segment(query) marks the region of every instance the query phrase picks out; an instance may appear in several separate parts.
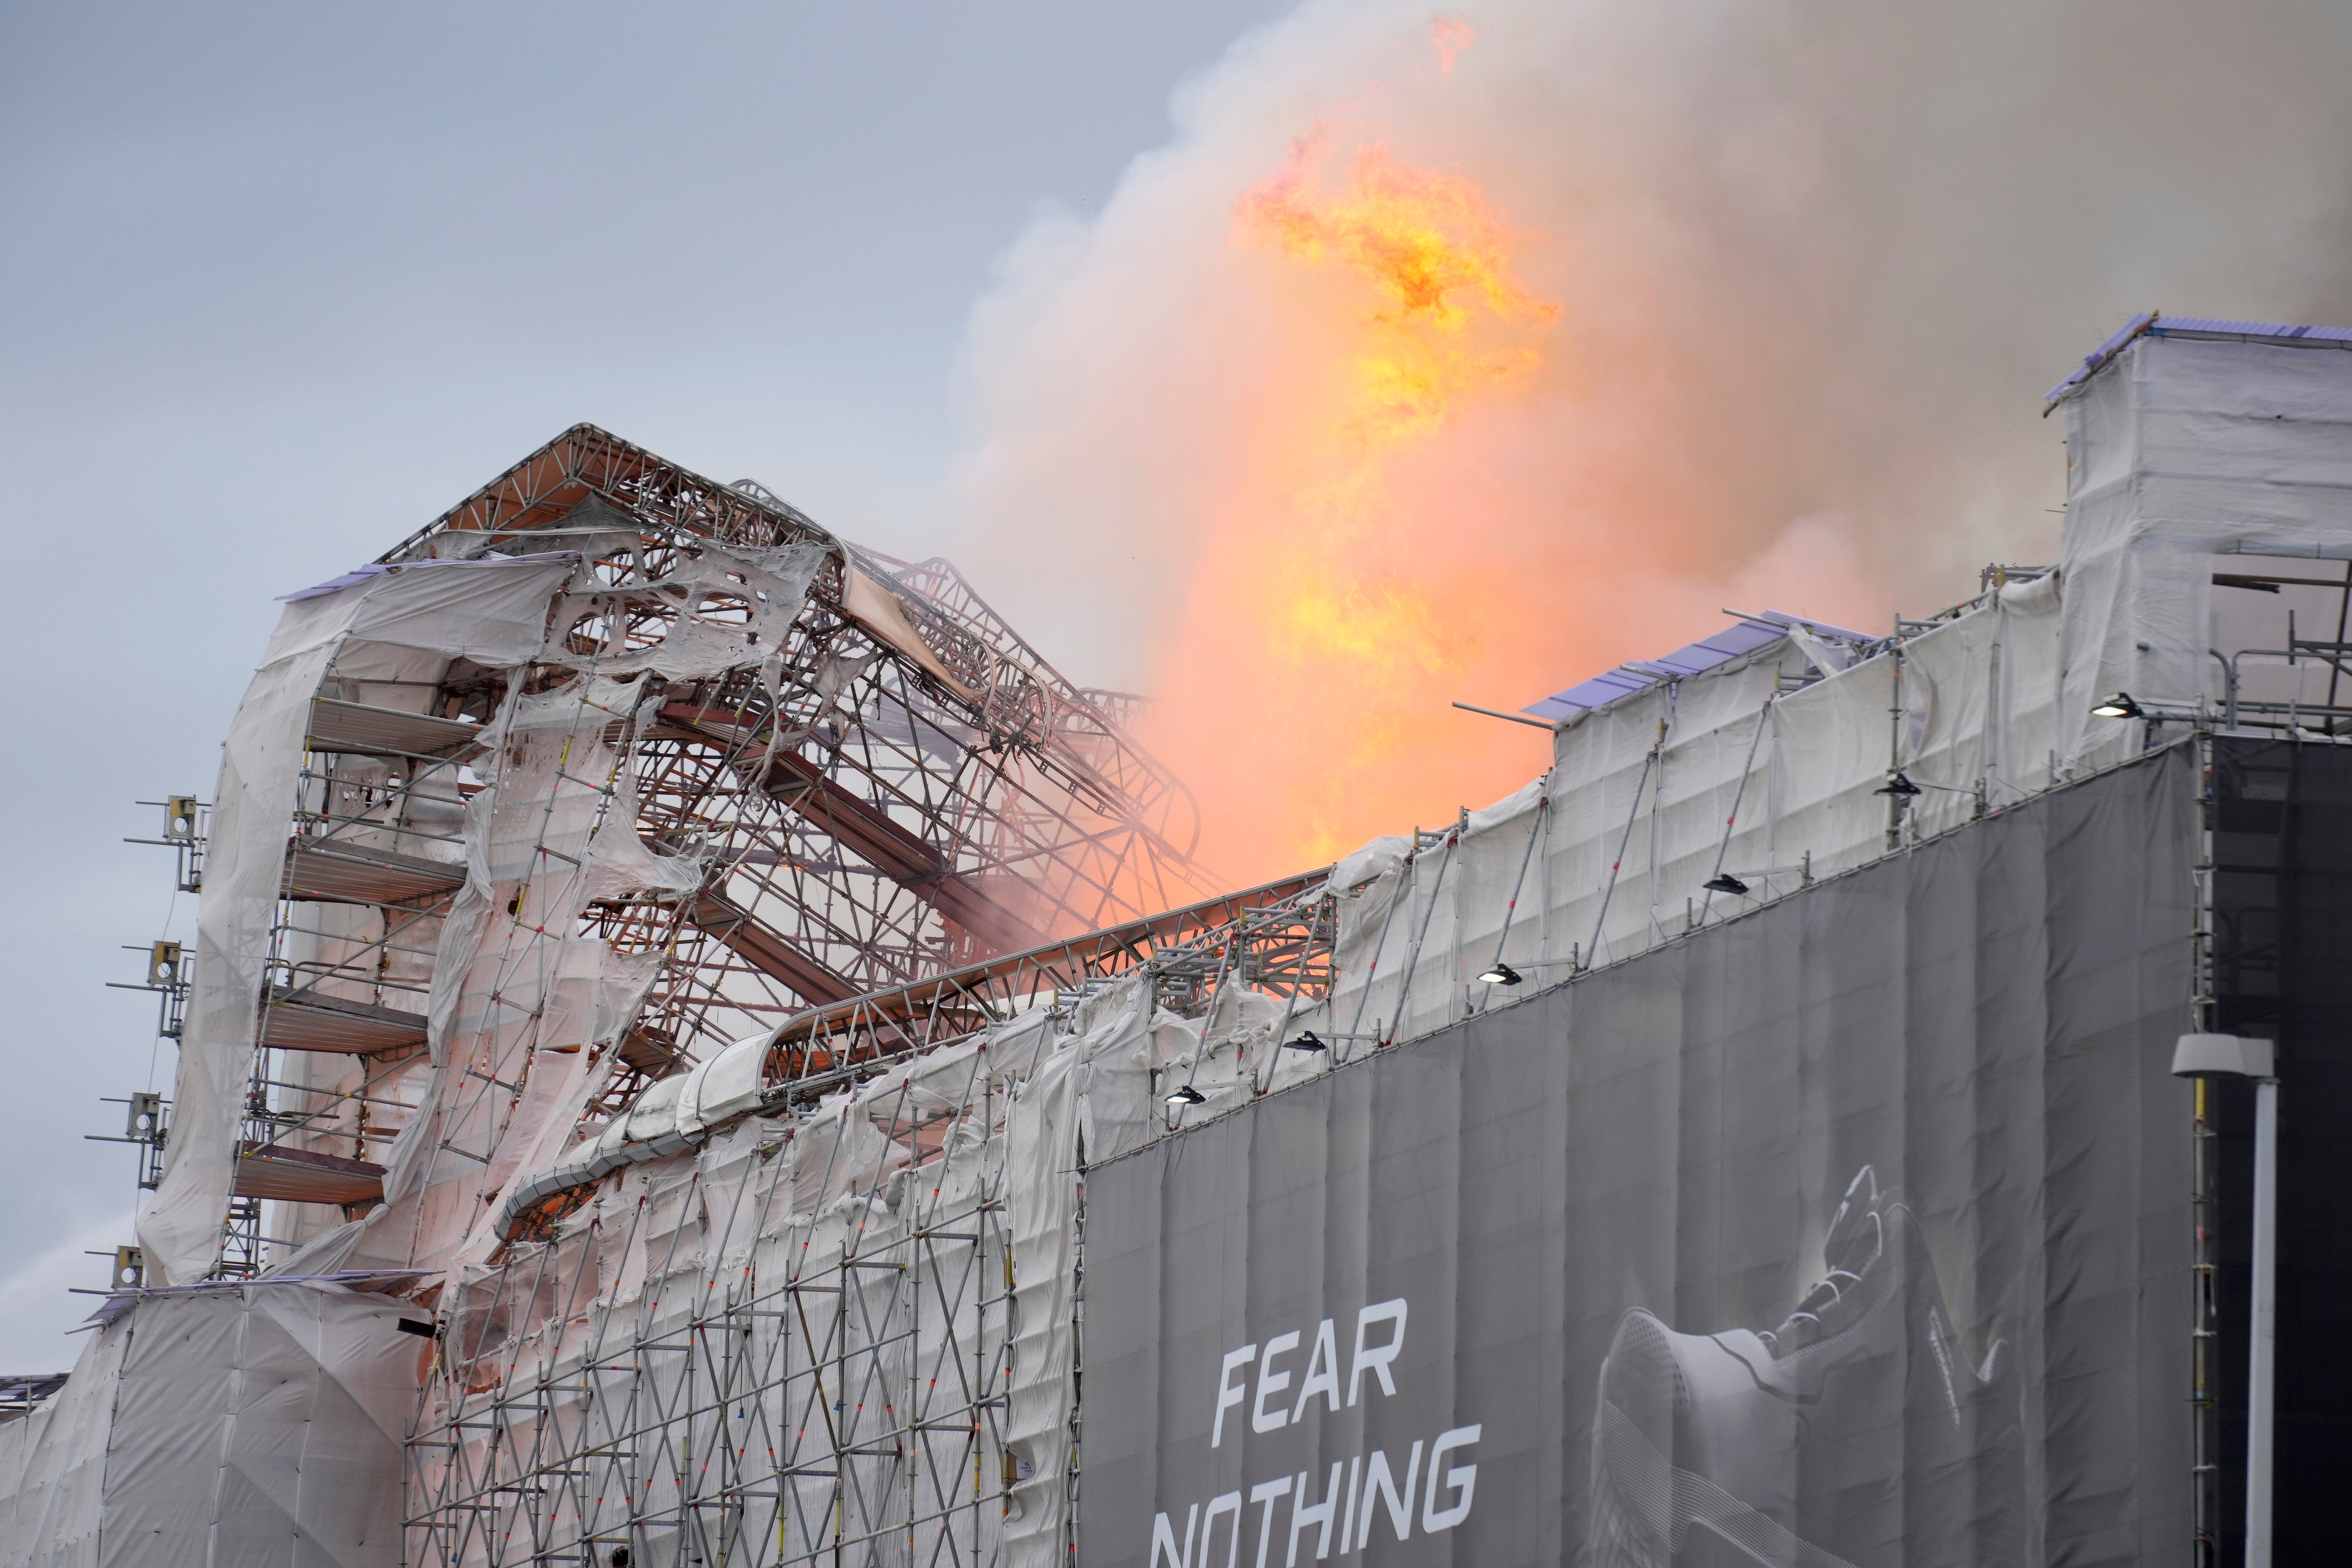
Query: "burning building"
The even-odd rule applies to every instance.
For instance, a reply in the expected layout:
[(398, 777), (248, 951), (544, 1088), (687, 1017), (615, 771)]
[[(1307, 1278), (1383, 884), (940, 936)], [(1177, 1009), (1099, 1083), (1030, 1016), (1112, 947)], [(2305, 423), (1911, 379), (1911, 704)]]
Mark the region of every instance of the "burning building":
[[(1532, 704), (1554, 764), (1506, 800), (1263, 886), (1226, 890), (1196, 861), (1190, 797), (1128, 731), (1133, 700), (1067, 682), (941, 562), (904, 564), (841, 541), (754, 485), (716, 486), (588, 426), (572, 429), (367, 568), (293, 596), (233, 726), (214, 798), (176, 804), (171, 837), (205, 899), (196, 952), (155, 959), (182, 1055), (171, 1105), (139, 1108), (163, 1163), (117, 1283), (71, 1376), (28, 1384), (0, 1433), (1, 1562), (400, 1564), (1082, 1563), (1205, 1568), (1318, 1560), (1624, 1564), (2222, 1561), (2269, 1490), (2249, 1316), (2252, 1089), (2173, 1070), (2182, 1034), (2269, 1041), (2290, 1093), (2325, 1105), (2339, 1073), (2326, 978), (2340, 936), (2344, 605), (2352, 593), (2352, 333), (2145, 317), (2052, 392), (2069, 433), (2069, 516), (2055, 567), (1990, 567), (1971, 599), (1882, 634), (1764, 607)], [(2297, 1129), (2280, 1227), (2280, 1420), (2311, 1438), (2280, 1466), (2278, 1538), (2311, 1531), (2339, 1408), (2325, 1330), (2332, 1145)]]

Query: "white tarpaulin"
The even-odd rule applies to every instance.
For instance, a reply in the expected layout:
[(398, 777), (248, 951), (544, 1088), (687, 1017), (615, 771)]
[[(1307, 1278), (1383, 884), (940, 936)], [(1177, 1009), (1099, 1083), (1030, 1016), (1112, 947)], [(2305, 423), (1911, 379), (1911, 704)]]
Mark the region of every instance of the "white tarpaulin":
[(93, 1334), (65, 1389), (40, 1411), (0, 1427), (0, 1568), (184, 1568), (190, 1563), (240, 1568), (393, 1568), (401, 1562), (402, 1444), (433, 1342), (399, 1327), (430, 1322), (420, 1310), (383, 1295), (320, 1281), (282, 1280), (157, 1291), (131, 1300)]
[(2214, 554), (2336, 560), (2352, 559), (2352, 380), (2342, 348), (2167, 336), (2158, 331), (2137, 339), (2067, 398), (2068, 498), (2063, 542), (2065, 682), (2056, 748), (2065, 761), (2112, 760), (2133, 721), (2091, 718), (2090, 706), (2119, 689), (2142, 700), (2191, 707), (2221, 695), (2210, 637)]
[(1078, 1091), (1083, 1057), (1075, 1043), (1064, 1042), (1019, 1087), (1007, 1117), (1006, 1215), (1013, 1258), (1014, 1331), (1003, 1436), (1016, 1461), (1013, 1504), (1003, 1527), (1006, 1568), (1056, 1568), (1066, 1560), (1066, 1530), (1071, 1464), (1070, 1388), (1076, 1329), (1071, 1306), (1075, 1287)]
[(168, 1160), (161, 1186), (140, 1218), (138, 1231), (151, 1280), (168, 1283), (200, 1279), (216, 1262), (248, 1079), (270, 934), (281, 889), (312, 701), (337, 655), (352, 642), (385, 645), (499, 667), (528, 661), (545, 643), (548, 605), (577, 567), (568, 555), (385, 569), (345, 586), (297, 598), (288, 608), (231, 725), (214, 795), (192, 992), (181, 1043)]
[[(1976, 607), (1884, 653), (1824, 674), (1795, 640), (1775, 642), (1702, 673), (1634, 693), (1562, 729), (1550, 774), (1415, 847), (1401, 837), (1379, 838), (1342, 861), (1332, 880), (1339, 905), (1335, 986), (1328, 1001), (1298, 1019), (1349, 1054), (1444, 1026), (1509, 994), (1475, 978), (1499, 959), (1534, 986), (1565, 978), (1575, 967), (1619, 961), (1822, 878), (1846, 871), (2056, 783), (2058, 579), (2050, 576), (1998, 589)], [(1920, 791), (1895, 812), (1883, 790), (1898, 770)], [(1720, 871), (1748, 887), (1748, 894), (1709, 893), (1705, 885)]]

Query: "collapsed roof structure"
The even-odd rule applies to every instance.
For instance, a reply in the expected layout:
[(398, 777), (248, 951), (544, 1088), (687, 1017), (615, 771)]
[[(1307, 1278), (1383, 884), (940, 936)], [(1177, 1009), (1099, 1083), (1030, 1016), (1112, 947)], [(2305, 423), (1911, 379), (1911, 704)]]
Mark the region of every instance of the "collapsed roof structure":
[[(295, 1539), (334, 1563), (1066, 1563), (1076, 1489), (1087, 1167), (1507, 1003), (1520, 978), (1567, 980), (1667, 944), (2111, 766), (2194, 723), (2338, 731), (2343, 638), (2302, 640), (2292, 616), (2340, 615), (2352, 589), (2302, 563), (2352, 562), (2334, 469), (2352, 394), (2307, 331), (2145, 320), (2060, 391), (2074, 453), (2061, 567), (1990, 570), (1976, 598), (1880, 637), (1761, 610), (1664, 658), (1625, 666), (1528, 708), (1556, 730), (1554, 766), (1519, 792), (1440, 831), (1378, 839), (1335, 867), (1230, 893), (1196, 862), (1190, 796), (1122, 728), (1130, 698), (1074, 687), (940, 562), (905, 564), (840, 541), (754, 485), (717, 486), (588, 426), (569, 431), (365, 569), (293, 596), (232, 730), (217, 794), (177, 838), (203, 865), (199, 946), (157, 981), (189, 987), (165, 1160), (135, 1263), (72, 1379), (0, 1429), (0, 1511), (25, 1561), (162, 1562), (188, 1530)], [(122, 1462), (124, 1414), (162, 1387), (194, 1391), (177, 1447)], [(299, 1484), (281, 1429), (334, 1409), (336, 1485)], [(162, 1502), (226, 1466), (251, 1483), (173, 1513)]]
[[(451, 1205), (446, 1220), (376, 1215), (339, 1261), (441, 1258), (530, 1146), (629, 1102), (645, 1084), (795, 1014), (1199, 900), (1212, 889), (1191, 857), (1198, 826), (1183, 787), (1125, 734), (1120, 695), (1076, 689), (999, 620), (943, 561), (907, 565), (843, 543), (755, 485), (716, 486), (591, 426), (567, 432), (365, 569), (289, 597), (285, 620), (239, 712), (205, 833), (204, 918), (167, 1163), (141, 1233), (151, 1283), (258, 1273), (268, 1258), (343, 1223), (337, 1208)], [(385, 1162), (413, 1119), (432, 1122), (387, 1188)], [(852, 1060), (820, 1050), (794, 1059), (795, 1074), (845, 1073)], [(436, 1066), (425, 1049), (437, 1018), (451, 1047)], [(259, 1204), (294, 1205), (265, 1237)]]

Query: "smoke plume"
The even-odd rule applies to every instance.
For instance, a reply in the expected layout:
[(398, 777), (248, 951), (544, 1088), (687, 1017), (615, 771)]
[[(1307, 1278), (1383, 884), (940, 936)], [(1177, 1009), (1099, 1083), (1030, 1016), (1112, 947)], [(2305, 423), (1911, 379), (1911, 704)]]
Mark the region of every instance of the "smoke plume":
[(1315, 865), (1377, 832), (1442, 822), (1525, 781), (1549, 760), (1542, 733), (1451, 709), (1454, 699), (1511, 709), (1627, 658), (1654, 656), (1719, 626), (1721, 606), (1786, 608), (1869, 627), (1967, 595), (1982, 563), (2053, 558), (2064, 458), (2038, 395), (2132, 311), (2352, 321), (2344, 230), (2352, 12), (2323, 4), (1829, 4), (1769, 0), (1504, 0), (1454, 8), (1318, 1), (1246, 37), (1178, 95), (1171, 143), (1134, 163), (1098, 217), (1041, 216), (1009, 255), (969, 334), (972, 445), (952, 494), (972, 533), (957, 550), (984, 590), (1069, 668), (1152, 694), (1144, 736), (1201, 795), (1210, 862), (1234, 879)]

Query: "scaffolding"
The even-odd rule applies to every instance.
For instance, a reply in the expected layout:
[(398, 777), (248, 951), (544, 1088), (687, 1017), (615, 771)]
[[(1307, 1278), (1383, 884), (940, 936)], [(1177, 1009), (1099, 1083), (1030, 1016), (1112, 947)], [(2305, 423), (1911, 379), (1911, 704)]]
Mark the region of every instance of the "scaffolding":
[[(1127, 731), (1139, 699), (1067, 681), (942, 561), (905, 562), (841, 541), (753, 482), (719, 485), (585, 425), (566, 432), (370, 565), (308, 595), (352, 604), (457, 567), (536, 591), (494, 655), (467, 640), (352, 637), (268, 698), (292, 742), (268, 755), (292, 804), (224, 829), (231, 792), (162, 801), (180, 890), (206, 895), (205, 935), (244, 874), (268, 911), (227, 942), (142, 950), (163, 1036), (184, 1042), (180, 1092), (127, 1102), (144, 1187), (169, 1187), (193, 1155), (226, 1158), (195, 1217), (212, 1276), (363, 1272), (435, 1315), (401, 1507), (409, 1563), (1066, 1563), (1075, 1507), (1088, 1163), (1300, 1078), (1483, 1013), (1525, 979), (1586, 975), (1988, 816), (2189, 730), (2343, 738), (2352, 577), (2338, 521), (2317, 513), (2180, 531), (2127, 491), (2071, 497), (2065, 570), (1989, 567), (1976, 599), (1877, 637), (1769, 610), (1660, 659), (1630, 663), (1524, 710), (1555, 731), (1548, 774), (1448, 828), (1374, 840), (1336, 868), (1213, 898), (1190, 795)], [(232, 1069), (228, 1115), (187, 1092), (202, 1052)], [(163, 1254), (121, 1247), (113, 1286), (136, 1290)], [(2199, 1361), (2200, 1466), (2210, 1461), (2211, 1384)], [(2211, 1005), (2211, 930), (2200, 925), (2200, 999)], [(2113, 439), (2078, 409), (2070, 440)], [(19, 1377), (0, 1415), (42, 1396)]]
[[(472, 983), (446, 967), (488, 813), (501, 911), (480, 961), (519, 976), (596, 955), (629, 980), (625, 1026), (587, 1047), (604, 1064), (577, 1121), (594, 1124), (729, 1043), (803, 1014), (1198, 900), (1215, 885), (1192, 858), (1199, 826), (1190, 794), (1125, 731), (1136, 699), (1075, 686), (1018, 637), (943, 560), (907, 563), (839, 540), (751, 481), (720, 486), (585, 425), (566, 432), (363, 570), (312, 592), (377, 592), (393, 574), (449, 562), (572, 561), (525, 663), (415, 655), (355, 637), (305, 691), (293, 804), (267, 935), (214, 1276), (251, 1277), (383, 1201), (400, 1136), (421, 1113), (447, 1123), (435, 1141), (488, 1173), (511, 1132), (533, 1072), (583, 1044), (546, 1016), (560, 985), (549, 982), (437, 1089), (432, 1080), (433, 999)], [(215, 811), (190, 795), (163, 803), (181, 888), (198, 890)], [(193, 957), (156, 943), (144, 985), (162, 994), (165, 1036), (179, 1039)], [(589, 840), (672, 868), (651, 882), (584, 879)], [(165, 1107), (135, 1141), (152, 1168), (165, 1153)]]
[[(882, 1226), (887, 1211), (859, 1218), (860, 1246), (834, 1264), (797, 1269), (792, 1240), (772, 1236), (790, 1182), (710, 1178), (698, 1165), (676, 1190), (639, 1201), (605, 1226), (521, 1247), (458, 1308), (431, 1390), (436, 1405), (413, 1442), (409, 1561), (425, 1564), (600, 1562), (612, 1545), (629, 1545), (642, 1563), (990, 1562), (998, 1534), (1003, 1410), (1011, 1363), (1012, 1246), (1003, 1221), (1001, 1110), (984, 1090), (932, 1129), (939, 1137), (978, 1136), (967, 1179), (915, 1194), (906, 1224)], [(643, 1255), (660, 1281), (636, 1301), (597, 1309), (596, 1275), (577, 1255), (604, 1247)], [(584, 1344), (511, 1334), (509, 1321), (544, 1300), (551, 1317), (582, 1323)], [(751, 1253), (741, 1264), (708, 1269), (688, 1226), (656, 1227), (683, 1207), (699, 1207), (715, 1253)]]
[[(625, 1547), (635, 1564), (972, 1563), (1062, 1559), (1076, 1475), (1076, 1326), (1082, 1315), (1085, 1136), (1041, 1143), (1042, 1064), (1117, 1007), (1176, 1038), (1161, 1060), (1191, 1069), (1213, 1035), (1221, 995), (1296, 1012), (1328, 993), (1334, 917), (1319, 871), (810, 1014), (764, 1046), (759, 1107), (682, 1151), (664, 1121), (646, 1129), (650, 1159), (557, 1194), (515, 1217), (506, 1250), (440, 1304), (443, 1330), (410, 1448), (408, 1562), (435, 1566), (601, 1562)], [(1024, 1443), (1024, 1421), (1066, 1430), (1066, 1443)], [(1071, 1192), (1061, 1211), (1034, 1195), (1065, 1176)]]
[(636, 1031), (646, 1058), (773, 1024), (782, 1016), (1197, 898), (1213, 885), (1192, 859), (1199, 826), (1189, 793), (1129, 739), (1115, 717), (1017, 638), (944, 561), (909, 565), (835, 540), (753, 482), (716, 488), (590, 426), (576, 427), (385, 557), (394, 562), (579, 542), (604, 593), (568, 597), (560, 653), (601, 668), (662, 647), (682, 627), (725, 636), (766, 617), (749, 586), (707, 593), (696, 605), (647, 587), (678, 578), (703, 542), (757, 551), (814, 543), (826, 552), (781, 647), (742, 646), (740, 657), (709, 676), (669, 679), (635, 738), (640, 835), (657, 850), (699, 846), (714, 872), (695, 899), (607, 900), (593, 908), (593, 932), (625, 950), (669, 955)]

